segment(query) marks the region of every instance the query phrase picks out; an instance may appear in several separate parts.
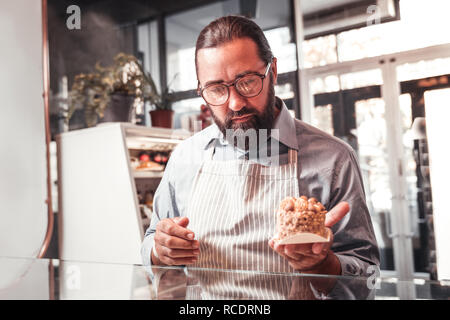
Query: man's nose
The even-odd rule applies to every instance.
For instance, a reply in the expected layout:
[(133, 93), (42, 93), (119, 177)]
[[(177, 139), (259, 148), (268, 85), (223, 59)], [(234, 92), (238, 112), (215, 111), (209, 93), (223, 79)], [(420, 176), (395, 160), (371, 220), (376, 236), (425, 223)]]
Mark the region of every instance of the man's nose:
[(228, 102), (228, 108), (234, 111), (238, 111), (242, 109), (246, 105), (246, 101), (244, 97), (241, 96), (236, 90), (234, 86), (232, 87), (230, 87), (230, 91), (229, 94), (230, 94)]

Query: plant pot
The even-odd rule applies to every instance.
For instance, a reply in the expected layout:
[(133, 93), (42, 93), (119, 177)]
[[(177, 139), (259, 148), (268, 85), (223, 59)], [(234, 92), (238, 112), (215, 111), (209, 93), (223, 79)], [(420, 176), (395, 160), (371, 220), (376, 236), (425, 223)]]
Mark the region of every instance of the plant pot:
[(99, 119), (99, 122), (130, 122), (132, 118), (133, 106), (134, 101), (136, 96), (121, 94), (112, 94), (110, 102), (108, 106), (104, 112), (104, 117)]
[(152, 127), (157, 127), (172, 128), (174, 111), (172, 110), (153, 110), (149, 112), (150, 114)]

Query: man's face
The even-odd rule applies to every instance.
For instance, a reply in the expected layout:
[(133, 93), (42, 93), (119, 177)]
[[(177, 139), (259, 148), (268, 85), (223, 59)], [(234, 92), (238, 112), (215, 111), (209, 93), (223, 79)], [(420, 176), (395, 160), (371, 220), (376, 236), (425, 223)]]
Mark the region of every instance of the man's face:
[[(231, 129), (235, 130), (240, 129), (246, 130), (251, 129), (271, 129), (277, 113), (275, 109), (275, 100), (273, 84), (276, 82), (276, 59), (274, 58), (271, 68), (263, 83), (263, 88), (260, 94), (251, 98), (247, 98), (240, 95), (236, 90), (234, 86), (229, 88), (229, 99), (222, 105), (216, 106), (208, 105), (211, 111), (213, 117), (220, 130), (225, 134), (225, 129)], [(198, 79), (203, 89), (208, 83), (221, 81), (227, 84), (232, 83), (239, 75), (249, 72), (264, 74), (267, 64), (260, 59), (258, 55), (257, 45), (250, 38), (240, 38), (224, 44), (218, 47), (201, 49), (197, 52)]]

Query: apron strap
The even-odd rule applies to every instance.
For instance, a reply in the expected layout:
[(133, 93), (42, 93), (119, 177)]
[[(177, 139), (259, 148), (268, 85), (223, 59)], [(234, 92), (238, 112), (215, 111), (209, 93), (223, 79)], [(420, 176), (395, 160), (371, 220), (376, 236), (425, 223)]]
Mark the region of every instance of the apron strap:
[(215, 145), (211, 145), (206, 151), (206, 160), (213, 160), (213, 158), (215, 151)]

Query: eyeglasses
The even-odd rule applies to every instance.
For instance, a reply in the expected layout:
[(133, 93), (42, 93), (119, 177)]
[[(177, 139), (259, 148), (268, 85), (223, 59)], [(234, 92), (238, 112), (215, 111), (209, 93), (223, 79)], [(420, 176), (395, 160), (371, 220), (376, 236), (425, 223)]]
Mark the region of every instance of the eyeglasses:
[(263, 81), (266, 77), (270, 69), (272, 61), (270, 61), (267, 66), (264, 74), (254, 73), (247, 74), (237, 78), (230, 84), (218, 83), (220, 84), (210, 84), (203, 88), (199, 86), (198, 90), (198, 94), (202, 96), (206, 102), (210, 105), (217, 106), (225, 104), (228, 101), (230, 93), (230, 87), (234, 86), (236, 90), (242, 97), (249, 98), (257, 96), (261, 93), (263, 86)]

